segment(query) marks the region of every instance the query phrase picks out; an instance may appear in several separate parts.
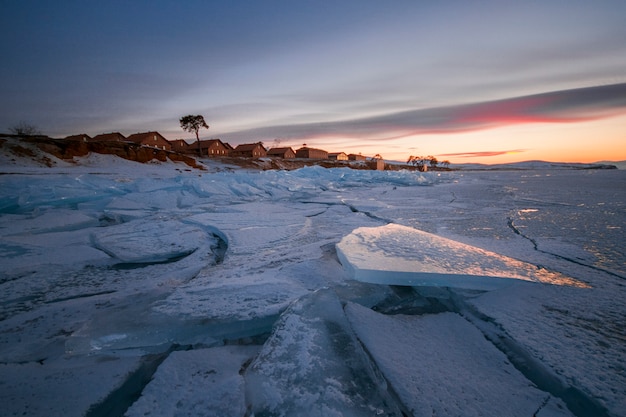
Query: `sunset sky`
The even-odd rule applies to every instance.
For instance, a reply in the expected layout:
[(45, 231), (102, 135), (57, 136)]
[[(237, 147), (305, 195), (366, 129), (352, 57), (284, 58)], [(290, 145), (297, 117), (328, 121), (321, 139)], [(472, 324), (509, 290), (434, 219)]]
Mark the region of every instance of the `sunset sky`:
[(0, 0), (0, 133), (23, 121), (37, 126), (41, 132), (55, 138), (84, 132), (90, 135), (118, 131), (124, 134), (156, 130), (169, 139), (194, 137), (180, 128), (179, 117), (189, 114), (203, 114), (211, 129), (202, 131), (202, 138), (219, 138), (232, 144), (263, 141), (266, 146), (300, 146), (304, 143), (333, 152), (380, 154), (386, 159), (406, 160), (410, 155), (429, 155), (456, 163), (496, 163), (535, 160), (582, 162), (626, 159), (626, 1), (375, 1), (363, 0), (271, 1), (58, 1)]

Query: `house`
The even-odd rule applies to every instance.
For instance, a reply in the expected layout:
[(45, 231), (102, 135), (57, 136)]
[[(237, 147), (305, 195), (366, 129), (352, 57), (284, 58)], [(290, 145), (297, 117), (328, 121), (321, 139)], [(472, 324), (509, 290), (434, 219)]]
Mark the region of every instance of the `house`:
[(261, 142), (256, 142), (258, 143), (244, 144), (239, 145), (232, 151), (231, 151), (230, 155), (236, 157), (249, 157), (256, 158), (263, 157), (267, 156), (267, 152)]
[(340, 153), (329, 153), (328, 155), (328, 159), (332, 160), (343, 161), (347, 161), (348, 159), (348, 155), (343, 152), (338, 152)]
[(77, 135), (72, 135), (65, 137), (66, 140), (70, 140), (77, 141), (86, 142), (91, 141), (92, 138), (89, 135), (85, 134), (79, 134)]
[[(212, 157), (217, 156), (228, 156), (231, 150), (219, 139), (211, 139), (209, 140), (201, 140), (199, 144), (200, 146), (200, 151), (201, 155)], [(198, 143), (190, 144), (188, 150), (198, 152)]]
[(127, 139), (127, 141), (135, 143), (142, 146), (146, 146), (164, 150), (171, 151), (172, 147), (169, 141), (157, 132), (153, 131), (151, 132), (138, 133), (130, 135)]
[(306, 147), (302, 147), (296, 151), (296, 158), (319, 159), (328, 159), (328, 152), (323, 150), (312, 148)]
[(188, 151), (191, 145), (189, 145), (187, 141), (183, 139), (176, 139), (174, 140), (170, 140), (170, 143), (173, 151), (181, 153), (184, 153)]
[(286, 159), (292, 159), (296, 157), (295, 153), (291, 147), (282, 147), (278, 148), (271, 148), (271, 149), (267, 151), (267, 156)]
[(366, 164), (370, 169), (375, 170), (385, 170), (385, 162), (383, 158), (378, 154), (366, 161)]
[(89, 142), (97, 142), (101, 141), (112, 142), (124, 142), (128, 140), (125, 136), (118, 132), (111, 132), (113, 133), (109, 133), (97, 135), (90, 139)]
[(355, 161), (359, 161), (366, 160), (366, 157), (362, 155), (358, 154), (349, 154), (348, 156), (348, 160)]

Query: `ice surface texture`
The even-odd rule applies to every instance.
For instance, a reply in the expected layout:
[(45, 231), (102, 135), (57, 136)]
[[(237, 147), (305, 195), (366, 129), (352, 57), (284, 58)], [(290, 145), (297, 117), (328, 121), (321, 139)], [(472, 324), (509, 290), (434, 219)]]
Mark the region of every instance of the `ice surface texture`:
[(537, 405), (548, 399), (560, 405), (561, 411), (555, 415), (570, 416), (564, 405), (541, 391), (528, 386), (528, 380), (512, 366), (505, 356), (486, 340), (481, 332), (457, 314), (445, 313), (420, 317), (396, 315), (386, 316), (355, 304), (349, 304), (346, 309), (347, 316), (357, 335), (380, 368), (388, 382), (412, 415), (479, 416), (531, 416), (537, 411)]
[[(626, 276), (624, 190), (626, 179), (622, 171), (549, 171), (428, 173), (359, 171), (317, 168), (268, 172), (238, 171), (216, 163), (201, 173), (171, 163), (143, 165), (92, 156), (77, 166), (19, 171), (15, 164), (0, 179), (0, 397), (2, 415), (63, 416), (214, 415), (430, 415), (433, 410), (450, 415), (482, 416), (495, 409), (506, 415), (507, 404), (536, 416), (621, 416), (626, 408), (624, 280)], [(337, 259), (358, 255), (362, 261), (346, 264), (388, 283), (423, 267), (430, 272), (428, 286), (404, 287), (359, 282)], [(547, 271), (572, 278), (572, 283), (544, 278)], [(450, 281), (450, 271), (474, 274)]]

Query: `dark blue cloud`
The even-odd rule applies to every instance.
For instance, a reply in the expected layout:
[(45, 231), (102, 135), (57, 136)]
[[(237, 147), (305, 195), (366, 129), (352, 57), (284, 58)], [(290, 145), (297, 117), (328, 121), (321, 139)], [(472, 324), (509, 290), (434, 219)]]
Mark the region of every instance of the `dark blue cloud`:
[(457, 133), (510, 125), (530, 123), (562, 123), (577, 122), (610, 116), (626, 110), (626, 83), (551, 92), (541, 94), (453, 106), (412, 110), (377, 116), (336, 122), (327, 122), (272, 126), (224, 134), (224, 138), (235, 140), (247, 138), (266, 140), (278, 138), (287, 140), (312, 139), (332, 136), (350, 138), (361, 140), (381, 140), (421, 134), (446, 133)]

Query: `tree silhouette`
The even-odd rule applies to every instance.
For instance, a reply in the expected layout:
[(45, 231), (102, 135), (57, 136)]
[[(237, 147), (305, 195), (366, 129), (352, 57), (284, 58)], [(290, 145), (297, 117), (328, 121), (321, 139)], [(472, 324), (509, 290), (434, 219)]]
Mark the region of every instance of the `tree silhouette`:
[(197, 141), (198, 151), (199, 156), (201, 156), (201, 150), (199, 138), (199, 132), (200, 128), (204, 128), (208, 129), (209, 127), (205, 121), (202, 115), (188, 115), (180, 118), (180, 122), (181, 128), (185, 131), (191, 132), (195, 133)]
[(12, 134), (21, 136), (25, 136), (40, 135), (41, 133), (37, 128), (37, 127), (31, 124), (24, 121), (20, 121), (17, 125), (10, 127), (9, 130)]
[(422, 156), (415, 156), (411, 155), (406, 162), (413, 165), (419, 168), (424, 165), (424, 159), (426, 159)]

